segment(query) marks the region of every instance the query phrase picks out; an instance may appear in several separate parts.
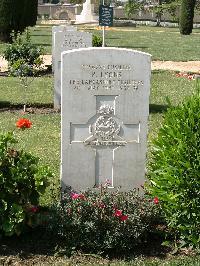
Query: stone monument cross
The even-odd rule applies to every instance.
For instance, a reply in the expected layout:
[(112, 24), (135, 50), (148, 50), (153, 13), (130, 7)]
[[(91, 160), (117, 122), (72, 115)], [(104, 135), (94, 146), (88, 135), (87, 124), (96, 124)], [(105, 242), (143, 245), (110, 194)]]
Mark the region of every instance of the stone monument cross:
[(105, 184), (106, 180), (109, 180), (110, 187), (115, 187), (114, 174), (114, 170), (113, 165), (114, 163), (115, 151), (120, 148), (120, 147), (132, 142), (139, 143), (140, 123), (136, 124), (125, 124), (118, 119), (115, 115), (115, 110), (116, 106), (115, 101), (118, 95), (97, 95), (96, 98), (96, 107), (97, 113), (85, 124), (78, 124), (70, 123), (70, 144), (80, 143), (84, 144), (85, 148), (91, 147), (90, 148), (94, 149), (95, 163), (95, 174), (94, 187), (97, 187), (102, 184)]
[(61, 58), (61, 161), (61, 176), (62, 188), (69, 187), (77, 191), (96, 187), (109, 181), (110, 185), (110, 189), (119, 188), (124, 191), (127, 191), (140, 186), (144, 184), (146, 171), (145, 164), (146, 160), (150, 86), (151, 62), (151, 55), (127, 49), (117, 48), (81, 48), (63, 52)]

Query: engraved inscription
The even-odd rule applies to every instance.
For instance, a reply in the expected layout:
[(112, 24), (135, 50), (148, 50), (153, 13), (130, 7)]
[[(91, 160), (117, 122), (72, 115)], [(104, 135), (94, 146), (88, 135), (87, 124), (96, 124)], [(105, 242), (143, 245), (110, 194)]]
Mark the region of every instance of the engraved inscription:
[(87, 73), (87, 78), (85, 79), (73, 79), (69, 80), (69, 84), (71, 85), (74, 90), (86, 90), (97, 91), (102, 89), (109, 90), (129, 90), (136, 91), (144, 86), (144, 82), (141, 80), (130, 79), (130, 74), (132, 71), (131, 65), (128, 64), (126, 65), (117, 64), (113, 65), (95, 65), (85, 64), (87, 65), (82, 65), (82, 69)]
[(87, 47), (87, 44), (85, 44), (83, 38), (79, 38), (76, 40), (75, 41), (73, 37), (72, 39), (70, 38), (66, 39), (65, 39), (62, 45), (62, 47), (74, 48), (78, 48), (83, 47), (81, 48)]

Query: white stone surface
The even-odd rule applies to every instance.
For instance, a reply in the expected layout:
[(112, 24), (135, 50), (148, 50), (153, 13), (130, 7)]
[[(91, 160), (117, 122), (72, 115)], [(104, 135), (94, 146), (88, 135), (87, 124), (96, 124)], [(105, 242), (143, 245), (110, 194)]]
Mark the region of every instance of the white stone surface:
[(75, 49), (79, 48), (92, 47), (92, 34), (87, 32), (69, 31), (65, 31), (63, 32), (59, 31), (54, 33), (55, 37), (55, 41), (54, 62), (54, 108), (60, 108), (61, 100), (61, 70), (61, 53), (64, 51)]
[(145, 173), (145, 165), (147, 145), (147, 126), (149, 111), (150, 77), (151, 69), (151, 56), (148, 54), (127, 49), (113, 48), (89, 48), (69, 51), (62, 53), (61, 89), (62, 95), (61, 114), (62, 118), (61, 127), (61, 178), (63, 187), (70, 186), (76, 190), (97, 187), (101, 184), (105, 184), (109, 180), (111, 188), (121, 187), (122, 190), (128, 190), (138, 187), (144, 183)]
[(60, 25), (56, 26), (53, 26), (52, 29), (52, 70), (54, 74), (54, 63), (55, 65), (54, 61), (55, 59), (54, 60), (55, 56), (55, 46), (57, 45), (56, 43), (55, 36), (56, 38), (55, 33), (58, 32), (73, 31), (77, 31), (77, 27), (76, 27), (69, 25)]
[(76, 19), (75, 24), (79, 24), (92, 23), (98, 23), (98, 16), (95, 15), (94, 10), (94, 6), (95, 5), (91, 4), (91, 0), (86, 0), (83, 4), (83, 8), (81, 13), (80, 15), (76, 15)]

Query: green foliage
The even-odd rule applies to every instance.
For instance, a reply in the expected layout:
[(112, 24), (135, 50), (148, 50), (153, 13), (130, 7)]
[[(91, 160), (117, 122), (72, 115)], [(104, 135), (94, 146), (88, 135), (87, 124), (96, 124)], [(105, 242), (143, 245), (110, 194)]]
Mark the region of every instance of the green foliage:
[[(83, 4), (84, 1), (82, 0), (70, 0), (69, 2), (73, 4)], [(62, 4), (62, 1), (61, 2)]]
[(95, 47), (102, 47), (102, 43), (103, 41), (101, 36), (93, 34), (92, 37), (92, 46)]
[(80, 249), (87, 252), (104, 252), (106, 253), (114, 251), (121, 252), (129, 250), (147, 240), (148, 233), (150, 233), (158, 220), (159, 206), (154, 203), (152, 199), (149, 199), (140, 195), (136, 190), (128, 192), (111, 192), (105, 187), (101, 187), (100, 191), (93, 191), (89, 190), (80, 194), (69, 192), (63, 193), (61, 203), (55, 208), (55, 212), (51, 222), (52, 227), (51, 230), (61, 235), (68, 251), (76, 250)]
[(180, 16), (179, 23), (180, 33), (184, 35), (188, 35), (192, 33), (193, 25), (194, 9), (196, 0), (182, 0), (180, 12)]
[(160, 1), (162, 0), (158, 1), (158, 4), (151, 7), (149, 8), (151, 9), (155, 12), (157, 20), (157, 26), (160, 26), (161, 20), (162, 15), (165, 13), (169, 13), (174, 21), (178, 21), (178, 17), (177, 17), (179, 12), (178, 12), (180, 5), (181, 0), (167, 0)]
[(40, 57), (43, 53), (43, 50), (39, 47), (37, 47), (31, 43), (30, 38), (29, 32), (27, 31), (25, 35), (25, 36), (18, 34), (13, 43), (7, 46), (4, 52), (4, 58), (8, 61), (9, 71), (12, 76), (18, 76), (20, 77), (33, 75), (35, 71), (37, 71), (40, 67), (43, 62)]
[(25, 29), (25, 28), (29, 26), (33, 26), (36, 24), (37, 16), (37, 11), (38, 1), (36, 0), (1, 0), (0, 3), (0, 15), (1, 19), (0, 26), (0, 34), (1, 40), (6, 41), (11, 41), (10, 34), (13, 30), (16, 35), (18, 32), (22, 33)]
[(9, 41), (10, 37), (9, 35), (11, 31), (11, 27), (10, 23), (11, 17), (11, 8), (12, 0), (1, 0), (0, 3), (0, 36), (0, 40), (5, 42)]
[(141, 3), (136, 0), (128, 0), (128, 2), (126, 3), (124, 8), (126, 16), (129, 18), (133, 15), (138, 11), (139, 11), (141, 7)]
[(158, 137), (154, 143), (154, 149), (152, 161), (150, 166), (151, 168), (149, 179), (151, 184), (149, 189), (153, 195), (158, 197), (162, 203), (162, 208), (165, 214), (168, 224), (180, 237), (184, 244), (196, 247), (200, 247), (200, 161), (200, 97), (198, 94), (192, 96), (180, 106), (169, 109), (165, 116), (163, 126), (158, 133)]
[(39, 159), (30, 154), (23, 151), (24, 150), (18, 151), (11, 146), (17, 141), (14, 138), (12, 133), (8, 133), (0, 135), (0, 209), (0, 234), (2, 233), (6, 235), (20, 234), (26, 226), (31, 224), (34, 214), (39, 209), (34, 205), (38, 205), (40, 196), (44, 191), (48, 183), (47, 181), (51, 174), (48, 168), (43, 166), (39, 166)]

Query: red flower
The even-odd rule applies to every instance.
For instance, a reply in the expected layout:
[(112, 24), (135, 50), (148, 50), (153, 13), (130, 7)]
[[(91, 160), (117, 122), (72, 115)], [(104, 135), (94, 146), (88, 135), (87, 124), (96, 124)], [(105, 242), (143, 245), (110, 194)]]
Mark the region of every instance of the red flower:
[(124, 221), (128, 219), (128, 215), (122, 215), (120, 218), (121, 221)]
[(153, 200), (154, 204), (158, 204), (159, 202), (158, 196), (157, 198), (156, 196)]
[(31, 127), (32, 123), (29, 119), (24, 118), (20, 118), (16, 123), (16, 125), (17, 127), (22, 129), (29, 128)]
[(81, 195), (80, 193), (78, 198), (84, 200), (85, 198), (86, 197), (82, 194)]
[(79, 194), (77, 193), (72, 193), (71, 196), (72, 199), (78, 199), (79, 198)]
[(85, 198), (86, 197), (82, 194), (75, 193), (71, 193), (71, 198), (75, 200), (76, 199), (80, 199), (84, 200)]
[(119, 217), (123, 216), (122, 215), (122, 210), (120, 210), (116, 209), (114, 215), (114, 216)]
[(38, 212), (39, 208), (37, 206), (33, 206), (28, 210), (33, 213), (34, 213)]
[(194, 75), (192, 75), (185, 73), (180, 73), (182, 72), (178, 73), (177, 72), (176, 77), (184, 77), (190, 80), (194, 79)]

